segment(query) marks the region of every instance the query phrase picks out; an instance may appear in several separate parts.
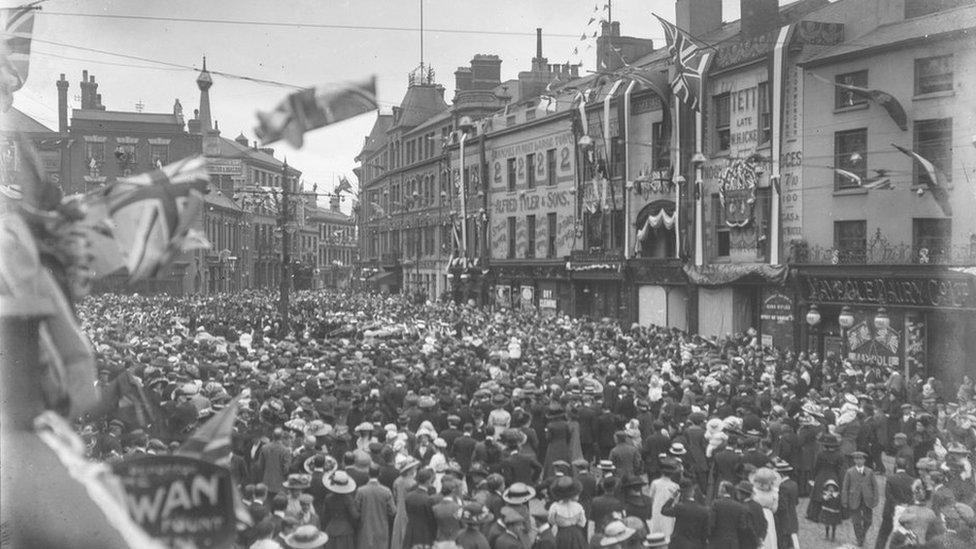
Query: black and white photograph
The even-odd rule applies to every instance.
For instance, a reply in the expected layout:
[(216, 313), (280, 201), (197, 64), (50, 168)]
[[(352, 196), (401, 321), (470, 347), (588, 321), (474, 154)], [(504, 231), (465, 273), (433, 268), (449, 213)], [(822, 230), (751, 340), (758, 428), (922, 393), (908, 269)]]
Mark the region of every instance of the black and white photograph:
[(0, 549), (975, 549), (976, 531), (976, 0), (0, 0)]

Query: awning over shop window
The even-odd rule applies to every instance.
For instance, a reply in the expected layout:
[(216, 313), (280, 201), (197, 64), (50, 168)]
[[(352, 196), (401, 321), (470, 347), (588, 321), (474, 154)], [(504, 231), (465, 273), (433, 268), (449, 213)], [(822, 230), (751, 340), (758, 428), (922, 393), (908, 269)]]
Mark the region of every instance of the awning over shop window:
[(714, 286), (732, 283), (748, 277), (755, 277), (767, 282), (782, 284), (786, 279), (788, 271), (785, 265), (777, 266), (754, 263), (744, 264), (722, 264), (706, 265), (702, 267), (686, 265), (684, 269), (690, 281), (697, 285)]

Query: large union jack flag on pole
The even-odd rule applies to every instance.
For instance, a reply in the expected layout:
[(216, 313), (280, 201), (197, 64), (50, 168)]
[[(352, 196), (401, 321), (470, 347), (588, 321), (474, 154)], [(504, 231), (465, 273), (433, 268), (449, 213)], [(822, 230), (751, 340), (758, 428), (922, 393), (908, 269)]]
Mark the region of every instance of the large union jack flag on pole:
[(12, 104), (12, 94), (23, 86), (27, 79), (29, 70), (30, 47), (35, 14), (37, 1), (23, 6), (0, 9), (0, 30), (3, 34), (0, 38), (0, 111), (6, 112)]
[(685, 32), (655, 14), (664, 29), (668, 51), (675, 66), (675, 75), (671, 83), (673, 92), (684, 103), (696, 111), (700, 111), (700, 103), (703, 92), (702, 88), (704, 76), (712, 57), (712, 53), (694, 40)]

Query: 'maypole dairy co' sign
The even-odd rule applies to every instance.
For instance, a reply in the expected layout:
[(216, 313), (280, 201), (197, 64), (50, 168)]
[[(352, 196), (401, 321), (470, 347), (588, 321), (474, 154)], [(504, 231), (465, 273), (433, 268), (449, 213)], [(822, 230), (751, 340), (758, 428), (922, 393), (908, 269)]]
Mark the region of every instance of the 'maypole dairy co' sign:
[(235, 529), (233, 492), (229, 470), (201, 460), (177, 456), (151, 456), (118, 463), (113, 467), (124, 486), (130, 516), (150, 535), (175, 547), (227, 547), (234, 541)]

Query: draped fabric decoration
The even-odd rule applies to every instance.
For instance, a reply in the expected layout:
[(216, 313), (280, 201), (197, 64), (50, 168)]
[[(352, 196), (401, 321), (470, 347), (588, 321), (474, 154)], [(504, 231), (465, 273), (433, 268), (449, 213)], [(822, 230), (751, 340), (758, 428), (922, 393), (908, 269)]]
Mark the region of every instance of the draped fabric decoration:
[(642, 227), (637, 234), (639, 241), (644, 242), (650, 235), (652, 229), (658, 229), (663, 225), (665, 229), (670, 230), (674, 228), (677, 217), (675, 213), (668, 214), (665, 208), (662, 208), (657, 214), (648, 216)]

